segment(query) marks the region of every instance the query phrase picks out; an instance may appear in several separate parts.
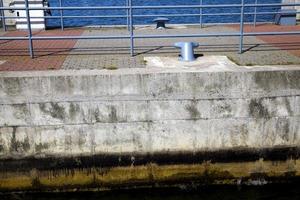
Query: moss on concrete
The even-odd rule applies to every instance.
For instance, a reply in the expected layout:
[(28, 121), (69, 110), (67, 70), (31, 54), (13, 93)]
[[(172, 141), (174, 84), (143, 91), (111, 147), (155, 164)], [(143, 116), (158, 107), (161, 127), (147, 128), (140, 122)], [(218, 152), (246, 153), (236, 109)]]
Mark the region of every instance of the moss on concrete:
[(16, 136), (17, 128), (18, 127), (13, 127), (12, 137), (10, 143), (11, 143), (10, 147), (10, 151), (12, 154), (19, 153), (25, 153), (29, 151), (30, 149), (30, 145), (29, 138), (27, 137), (22, 141), (17, 140)]
[(201, 116), (201, 114), (198, 108), (197, 107), (197, 101), (193, 100), (190, 105), (187, 105), (185, 109), (187, 110), (189, 114), (191, 119), (199, 119)]
[(292, 178), (300, 176), (300, 161), (296, 160), (280, 161), (276, 162), (265, 161), (261, 159), (255, 162), (235, 163), (215, 163), (205, 162), (201, 164), (185, 165), (172, 165), (160, 166), (152, 163), (142, 166), (117, 167), (111, 168), (96, 168), (46, 171), (38, 171), (34, 169), (29, 173), (25, 172), (21, 174), (18, 172), (7, 175), (2, 172), (0, 180), (0, 190), (32, 190), (37, 189), (41, 190), (46, 189), (56, 189), (89, 188), (97, 188), (132, 187), (144, 185), (151, 185), (154, 183), (161, 185), (168, 185), (191, 182), (207, 185), (212, 185), (219, 184), (226, 185), (237, 184), (237, 181), (241, 179), (246, 182), (252, 181), (257, 179), (267, 181), (276, 178)]
[(268, 110), (263, 104), (262, 99), (251, 99), (251, 101), (249, 105), (249, 112), (252, 117), (257, 118), (266, 118), (266, 119), (270, 118), (270, 114)]
[(47, 105), (44, 103), (39, 104), (40, 109), (45, 113), (50, 115), (51, 117), (62, 120), (65, 120), (66, 116), (65, 108), (62, 105), (61, 107), (58, 103), (54, 103), (52, 102), (51, 101), (49, 109), (48, 107), (47, 109)]
[(69, 110), (69, 115), (72, 120), (74, 120), (79, 113), (80, 111), (80, 107), (79, 105), (74, 103), (70, 103)]

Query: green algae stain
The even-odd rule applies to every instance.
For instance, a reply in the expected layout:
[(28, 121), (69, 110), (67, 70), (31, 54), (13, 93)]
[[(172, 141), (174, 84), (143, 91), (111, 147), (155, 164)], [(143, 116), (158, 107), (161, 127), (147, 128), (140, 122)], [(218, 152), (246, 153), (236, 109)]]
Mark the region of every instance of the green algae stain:
[(66, 114), (65, 109), (62, 105), (61, 107), (58, 103), (55, 103), (51, 102), (50, 104), (50, 108), (47, 108), (46, 104), (44, 103), (39, 104), (40, 110), (47, 114), (50, 114), (50, 116), (57, 119), (64, 120), (66, 118)]
[(30, 149), (30, 145), (29, 138), (27, 137), (23, 140), (25, 141), (20, 141), (16, 139), (16, 137), (17, 127), (13, 127), (13, 131), (11, 140), (10, 151), (12, 153), (21, 153), (28, 152)]
[(191, 119), (196, 119), (201, 117), (201, 113), (199, 111), (197, 107), (197, 102), (194, 102), (194, 100), (191, 104), (186, 106), (185, 108), (188, 112), (190, 116)]
[(75, 120), (77, 115), (80, 111), (80, 109), (79, 105), (74, 103), (70, 103), (69, 110), (69, 115), (71, 119), (71, 120)]
[(114, 123), (114, 122), (118, 122), (117, 111), (117, 110), (114, 106), (110, 106), (109, 121), (109, 122)]
[(99, 108), (98, 108), (94, 111), (93, 115), (94, 113), (94, 117), (97, 123), (102, 122), (100, 116), (101, 114)]
[(5, 150), (4, 145), (0, 144), (0, 153), (4, 152)]
[(251, 101), (249, 105), (249, 111), (251, 116), (255, 118), (262, 118), (269, 119), (271, 117), (269, 112), (267, 108), (263, 105), (262, 99), (251, 99)]
[(35, 151), (38, 153), (42, 153), (42, 151), (47, 149), (51, 146), (49, 144), (45, 143), (39, 143), (41, 144), (36, 144), (35, 147)]

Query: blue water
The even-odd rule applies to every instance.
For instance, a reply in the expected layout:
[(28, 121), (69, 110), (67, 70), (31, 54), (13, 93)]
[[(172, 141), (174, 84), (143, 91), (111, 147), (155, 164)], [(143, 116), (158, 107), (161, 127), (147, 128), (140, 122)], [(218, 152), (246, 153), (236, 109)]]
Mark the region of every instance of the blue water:
[[(77, 18), (69, 19), (64, 19), (64, 24), (69, 27), (80, 26), (110, 25), (125, 25), (127, 21), (126, 18)], [(126, 0), (63, 0), (63, 6), (74, 6), (78, 7), (83, 6), (87, 7), (100, 6), (123, 6), (126, 4)], [(64, 16), (84, 16), (107, 15), (126, 15), (126, 10), (64, 10)], [(133, 0), (133, 5), (175, 5), (199, 5), (201, 0)], [(166, 14), (199, 14), (199, 8), (193, 8), (191, 9), (163, 9), (159, 10), (155, 9), (149, 10), (134, 10), (134, 15), (149, 14), (157, 14), (161, 15)], [(203, 23), (235, 23), (240, 21), (240, 15), (229, 15), (227, 16), (218, 15), (214, 16), (203, 16)], [(177, 24), (184, 24), (199, 23), (199, 16), (190, 16), (188, 17), (170, 17), (170, 23)], [(205, 8), (202, 13), (206, 14), (235, 13), (240, 13), (240, 8)], [(220, 4), (240, 4), (242, 0), (203, 0), (203, 4), (211, 5)], [(134, 24), (153, 24), (154, 17), (134, 18)], [(258, 15), (257, 21), (262, 22), (267, 22), (274, 21), (274, 15)], [(60, 26), (60, 19), (47, 19), (47, 27), (56, 27)], [(269, 7), (267, 8), (257, 8), (258, 12), (268, 11), (275, 12), (279, 10), (279, 7)], [(280, 3), (282, 0), (259, 0), (258, 3)], [(49, 0), (51, 6), (55, 7), (59, 5), (59, 0)], [(247, 15), (245, 21), (249, 22), (253, 21), (254, 17), (253, 15)], [(52, 16), (60, 16), (60, 11), (52, 11)], [(247, 8), (245, 12), (253, 12), (255, 8)], [(256, 0), (246, 0), (246, 3), (254, 3)]]

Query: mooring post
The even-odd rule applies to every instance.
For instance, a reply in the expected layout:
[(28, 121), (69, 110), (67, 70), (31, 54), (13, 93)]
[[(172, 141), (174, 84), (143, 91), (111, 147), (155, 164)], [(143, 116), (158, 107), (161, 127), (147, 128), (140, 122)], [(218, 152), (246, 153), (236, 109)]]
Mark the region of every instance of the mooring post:
[(29, 47), (30, 57), (33, 58), (34, 58), (33, 46), (32, 37), (32, 32), (31, 28), (30, 15), (29, 4), (28, 0), (25, 0), (26, 17), (28, 32), (28, 37)]
[(239, 53), (242, 54), (243, 52), (243, 48), (244, 32), (244, 17), (245, 5), (245, 1), (243, 0), (241, 0), (241, 12), (240, 27), (240, 38), (239, 49)]
[[(64, 13), (63, 9), (61, 9), (60, 10), (60, 17), (61, 29), (63, 32), (64, 28), (64, 24), (63, 13)], [(62, 7), (62, 0), (59, 0), (59, 4), (60, 8)]]
[(258, 0), (255, 0), (255, 4), (256, 6), (254, 8), (254, 27), (256, 27), (257, 19), (257, 8)]
[(183, 61), (190, 62), (196, 60), (194, 53), (194, 48), (197, 48), (199, 45), (199, 43), (191, 42), (178, 42), (174, 44), (174, 46), (181, 49), (180, 59), (178, 60)]
[[(5, 14), (4, 10), (1, 10), (1, 17), (3, 30), (6, 32), (7, 31), (6, 26), (5, 18)], [(0, 7), (4, 7), (3, 0), (0, 0)]]
[[(200, 28), (204, 27), (202, 25), (203, 21), (202, 23), (202, 18), (203, 10), (201, 6), (200, 11)], [(203, 0), (200, 0), (200, 6), (204, 5), (203, 4)]]
[(133, 24), (133, 13), (132, 4), (132, 0), (129, 0), (129, 15), (130, 21), (129, 19), (130, 24), (129, 22), (130, 26), (130, 53), (133, 58), (134, 54), (134, 39)]
[(166, 27), (166, 22), (169, 22), (169, 19), (165, 17), (160, 17), (156, 18), (152, 21), (155, 22), (156, 22), (156, 29), (165, 29)]

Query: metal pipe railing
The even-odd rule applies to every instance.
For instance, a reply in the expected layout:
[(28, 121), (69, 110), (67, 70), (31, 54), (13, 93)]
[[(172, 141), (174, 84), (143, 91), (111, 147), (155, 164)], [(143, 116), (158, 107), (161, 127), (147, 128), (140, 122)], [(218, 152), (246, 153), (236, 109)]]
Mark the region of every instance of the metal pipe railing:
[[(65, 10), (60, 10), (60, 19), (61, 29), (64, 30), (64, 16), (63, 18), (64, 13), (62, 12)], [(62, 7), (62, 0), (59, 0), (59, 6)]]
[[(200, 16), (200, 14), (154, 14), (152, 15), (133, 15), (133, 18), (139, 18), (146, 17), (144, 18), (151, 17), (163, 17), (161, 16), (168, 17), (193, 17)], [(71, 16), (64, 15), (62, 19), (67, 18), (127, 18), (127, 16), (125, 15), (106, 15), (80, 16), (73, 15)], [(282, 13), (286, 13), (281, 11), (279, 12), (261, 12), (257, 13), (253, 12), (246, 12), (244, 13), (245, 17), (247, 15), (273, 15)], [(211, 14), (202, 14), (202, 16), (229, 16), (236, 15), (240, 16), (240, 13), (217, 13), (219, 14), (213, 13), (209, 13)], [(52, 16), (36, 17), (32, 17), (31, 15), (31, 19), (39, 19), (43, 18), (48, 19), (61, 19), (61, 16)], [(7, 17), (6, 15), (5, 19), (26, 19), (26, 17)], [(300, 11), (295, 12), (299, 14), (300, 12)]]
[(243, 48), (244, 32), (244, 16), (245, 6), (245, 2), (244, 0), (240, 0), (242, 1), (241, 12), (240, 27), (240, 40), (239, 49), (239, 53), (242, 54), (243, 52)]
[[(130, 31), (130, 24), (129, 26), (130, 22), (129, 20), (130, 20), (129, 12), (128, 8), (126, 11), (127, 23), (127, 30)], [(129, 6), (129, 0), (126, 0), (126, 6)]]
[(134, 39), (133, 24), (133, 13), (132, 4), (132, 0), (129, 0), (129, 19), (130, 35), (130, 52), (131, 56), (134, 56)]
[[(133, 18), (139, 18), (146, 17), (144, 18), (151, 17), (163, 17), (161, 16), (168, 17), (193, 17), (200, 16), (200, 14), (154, 14), (152, 15), (133, 15)], [(69, 16), (65, 15), (64, 14), (63, 19), (66, 18), (127, 18), (127, 16), (125, 15), (106, 15), (80, 16), (75, 16), (77, 15)], [(245, 17), (247, 15), (273, 15), (282, 13), (286, 13), (281, 11), (279, 12), (261, 12), (257, 13), (253, 12), (246, 12), (244, 13)], [(229, 16), (236, 15), (240, 16), (240, 13), (222, 13), (214, 14), (216, 13), (212, 13), (208, 14), (202, 14), (202, 16)], [(52, 16), (36, 17), (32, 17), (31, 15), (31, 19), (39, 19), (43, 18), (48, 19), (61, 19), (61, 16)], [(6, 15), (5, 19), (26, 19), (26, 17), (7, 17)], [(295, 12), (299, 14), (300, 12), (300, 11)]]
[[(197, 37), (201, 38), (210, 37), (236, 37), (240, 36), (240, 32), (233, 32), (231, 33), (222, 33), (200, 34), (179, 34), (157, 35), (134, 35), (133, 38), (136, 39), (149, 39), (154, 38), (158, 39), (171, 38), (190, 38)], [(68, 40), (81, 39), (79, 40), (88, 39), (130, 39), (130, 35), (118, 35), (114, 36), (51, 36), (47, 37), (41, 36), (32, 36), (32, 40)], [(280, 35), (295, 35), (300, 34), (300, 31), (292, 31), (288, 32), (265, 32), (245, 33), (242, 35), (246, 36), (259, 36)], [(28, 40), (28, 37), (23, 36), (21, 37), (7, 37), (3, 36), (5, 37), (0, 37), (0, 40)]]
[[(131, 6), (132, 10), (139, 9), (177, 9), (206, 8), (232, 8), (234, 7), (239, 8), (243, 5), (241, 4), (214, 4), (210, 5), (207, 4), (203, 5), (173, 5), (167, 6), (163, 5), (159, 6)], [(84, 7), (66, 7), (62, 6), (64, 7), (46, 7), (48, 8), (42, 7), (31, 7), (30, 10), (123, 10), (130, 9), (130, 6), (104, 6)], [(292, 6), (300, 6), (300, 3), (273, 3), (271, 4), (245, 4), (244, 7), (273, 7)], [(13, 8), (9, 7), (1, 7), (0, 10), (10, 10)], [(20, 10), (26, 10), (26, 8), (21, 8), (21, 7), (17, 9)]]
[[(256, 25), (258, 15), (272, 15), (280, 13), (285, 13), (280, 11), (276, 12), (257, 12), (257, 8), (263, 7), (294, 6), (300, 6), (300, 3), (286, 3), (258, 4), (258, 0), (255, 0), (255, 4), (246, 4), (245, 0), (241, 0), (241, 4), (204, 5), (202, 0), (200, 0), (200, 5), (183, 5), (161, 6), (134, 6), (131, 0), (126, 0), (125, 6), (107, 6), (85, 7), (64, 7), (62, 1), (63, 0), (59, 0), (59, 7), (30, 7), (28, 0), (25, 0), (25, 7), (13, 8), (16, 10), (24, 10), (26, 13), (26, 17), (10, 17), (4, 16), (4, 10), (12, 10), (12, 7), (4, 7), (1, 0), (0, 6), (1, 18), (5, 24), (5, 19), (12, 19), (16, 18), (20, 19), (25, 18), (28, 26), (28, 35), (25, 37), (8, 37), (6, 36), (0, 37), (0, 40), (28, 40), (29, 46), (29, 52), (31, 57), (34, 58), (34, 53), (33, 40), (51, 40), (96, 39), (130, 39), (130, 55), (134, 57), (135, 53), (134, 39), (162, 38), (169, 38), (202, 37), (239, 37), (239, 53), (243, 53), (244, 36), (275, 35), (293, 35), (300, 34), (300, 31), (280, 32), (264, 32), (244, 33), (245, 16), (250, 15), (254, 15), (253, 24)], [(165, 16), (172, 17), (199, 16), (200, 26), (202, 29), (203, 21), (203, 16), (214, 16), (217, 15), (240, 15), (240, 31), (232, 33), (221, 33), (199, 34), (185, 34), (163, 35), (134, 35), (134, 18), (151, 17)], [(102, 36), (53, 36), (49, 37), (45, 36), (33, 36), (30, 21), (35, 18), (54, 19), (60, 19), (61, 29), (64, 30), (64, 19), (69, 18), (127, 18), (127, 23), (128, 35)], [(63, 12), (65, 10), (122, 10), (126, 11), (126, 15), (106, 15), (84, 16), (65, 16)], [(191, 8), (199, 9), (200, 13), (193, 14), (134, 14), (133, 10), (154, 9), (193, 9)], [(58, 10), (61, 15), (58, 16), (30, 17), (30, 10)], [(203, 8), (236, 8), (241, 10), (240, 13), (204, 13)], [(246, 12), (246, 8), (254, 8), (254, 12)]]
[[(1, 13), (1, 18), (3, 30), (6, 31), (7, 31), (6, 25), (6, 21), (5, 18), (6, 20), (4, 10), (1, 10), (0, 15)], [(4, 7), (3, 0), (0, 0), (0, 7)]]
[(30, 15), (29, 4), (28, 0), (25, 0), (26, 15), (27, 19), (28, 33), (28, 37), (29, 47), (30, 57), (33, 58), (34, 58), (33, 44), (32, 37), (32, 32), (30, 19)]
[[(203, 26), (203, 18), (202, 20), (203, 16), (203, 8), (200, 8), (200, 28), (204, 27)], [(203, 0), (200, 0), (200, 6), (204, 5), (203, 4)]]
[[(257, 7), (254, 7), (254, 18), (253, 22), (254, 26), (256, 26), (257, 20)], [(258, 4), (258, 0), (255, 0), (255, 4), (257, 5)]]

